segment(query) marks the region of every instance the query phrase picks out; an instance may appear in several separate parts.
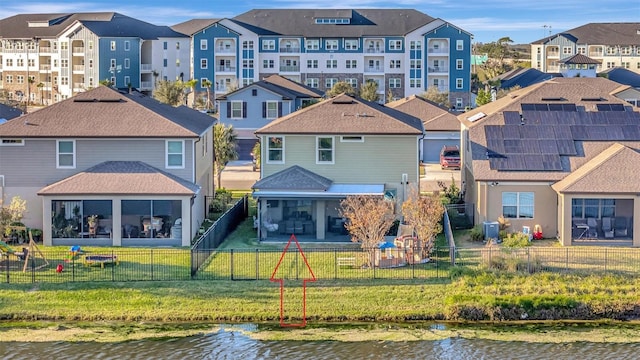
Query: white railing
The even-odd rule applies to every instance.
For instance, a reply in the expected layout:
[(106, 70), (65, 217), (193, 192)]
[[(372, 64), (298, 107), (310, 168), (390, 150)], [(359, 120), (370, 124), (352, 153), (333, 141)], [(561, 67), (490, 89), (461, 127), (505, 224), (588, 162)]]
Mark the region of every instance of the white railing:
[(84, 65), (73, 65), (73, 71), (84, 71)]
[(84, 53), (85, 48), (83, 47), (73, 47), (73, 53)]
[(140, 69), (142, 71), (152, 71), (152, 65), (150, 64), (141, 64)]
[(440, 66), (436, 67), (428, 67), (428, 73), (445, 73), (449, 71), (447, 66)]
[(374, 72), (372, 73), (384, 72), (384, 70), (382, 66), (377, 66), (379, 67), (365, 67), (363, 72), (370, 73)]
[(280, 71), (285, 72), (299, 72), (300, 70), (300, 66), (289, 66), (281, 65), (280, 67)]
[(39, 48), (40, 52), (41, 53), (51, 53), (51, 47), (41, 47)]
[(380, 48), (366, 48), (365, 51), (365, 53), (384, 53), (384, 49)]
[(140, 88), (143, 89), (152, 89), (153, 87), (153, 82), (151, 81), (142, 81), (140, 84)]
[(229, 48), (217, 47), (219, 48), (215, 48), (215, 53), (235, 54), (236, 53), (236, 49), (234, 48)]
[(428, 53), (431, 54), (447, 54), (449, 53), (449, 49), (448, 47), (444, 48), (430, 48), (432, 47), (428, 48)]
[(236, 68), (234, 67), (221, 66), (217, 67), (216, 71), (223, 72), (235, 72), (236, 70)]
[(45, 71), (50, 71), (51, 69), (51, 65), (40, 65), (40, 70)]

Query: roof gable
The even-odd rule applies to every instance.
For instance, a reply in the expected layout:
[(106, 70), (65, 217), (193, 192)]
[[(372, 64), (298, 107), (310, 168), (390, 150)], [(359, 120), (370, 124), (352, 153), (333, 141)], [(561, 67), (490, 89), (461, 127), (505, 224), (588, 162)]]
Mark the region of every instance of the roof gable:
[(311, 191), (326, 191), (332, 185), (333, 181), (308, 170), (297, 165), (294, 165), (264, 178), (256, 182), (252, 187), (253, 189), (268, 190), (288, 190)]
[(0, 125), (0, 137), (34, 137), (110, 137), (127, 138), (136, 137), (165, 138), (169, 137), (182, 138), (197, 138), (213, 125), (215, 119), (207, 115), (183, 106), (173, 107), (138, 93), (125, 94), (104, 86), (99, 87), (12, 120)]
[(344, 93), (333, 98), (325, 100), (280, 118), (257, 130), (255, 134), (338, 134), (417, 135), (422, 134), (423, 127), (420, 119), (380, 104), (349, 96)]
[(388, 103), (387, 102), (386, 106), (403, 112), (421, 119), (426, 131), (460, 131), (460, 124), (455, 114), (450, 113), (448, 109), (424, 98), (414, 95), (408, 97)]

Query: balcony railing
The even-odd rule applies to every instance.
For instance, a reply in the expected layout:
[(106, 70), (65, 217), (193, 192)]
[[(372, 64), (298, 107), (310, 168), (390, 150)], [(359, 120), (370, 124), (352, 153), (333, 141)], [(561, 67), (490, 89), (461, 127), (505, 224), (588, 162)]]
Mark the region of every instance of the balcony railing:
[(223, 92), (223, 93), (227, 92), (227, 89), (229, 89), (225, 86), (216, 86), (214, 88), (216, 93), (217, 92)]
[(41, 53), (51, 53), (51, 47), (41, 47), (39, 48), (40, 52)]
[(143, 90), (149, 90), (153, 88), (153, 82), (149, 81), (142, 81), (140, 84), (140, 88)]
[(300, 47), (282, 47), (278, 50), (282, 53), (299, 53), (300, 51)]
[(78, 81), (77, 83), (73, 83), (73, 88), (76, 89), (84, 89), (84, 83), (79, 83)]
[(447, 66), (440, 66), (436, 67), (428, 67), (428, 73), (446, 73), (449, 71)]
[(547, 53), (547, 57), (559, 57), (559, 52), (557, 51), (548, 51)]
[(235, 72), (236, 70), (236, 68), (234, 67), (222, 66), (218, 66), (216, 69), (216, 71), (221, 72)]
[(449, 49), (448, 47), (438, 48), (434, 48), (430, 47), (429, 49), (428, 47), (428, 53), (431, 54), (447, 54), (449, 53)]
[(82, 65), (73, 65), (73, 71), (84, 71), (84, 67), (86, 66)]
[(219, 48), (215, 48), (215, 53), (219, 53), (234, 54), (236, 53), (236, 49), (235, 48), (231, 48), (217, 47)]
[(281, 65), (280, 67), (280, 71), (283, 72), (299, 72), (300, 70), (300, 66), (289, 66)]
[(604, 56), (604, 52), (602, 51), (590, 51), (588, 56), (591, 57), (602, 57)]
[(384, 72), (384, 70), (382, 66), (376, 66), (372, 67), (365, 67), (364, 70), (365, 73), (375, 73)]
[(384, 49), (380, 48), (366, 48), (365, 51), (365, 53), (384, 53)]
[(152, 65), (150, 64), (141, 64), (141, 71), (152, 71)]
[(73, 47), (73, 53), (84, 53), (85, 49), (84, 47)]
[(40, 65), (40, 70), (43, 71), (50, 71), (51, 69), (51, 65), (47, 65), (49, 64), (45, 65)]

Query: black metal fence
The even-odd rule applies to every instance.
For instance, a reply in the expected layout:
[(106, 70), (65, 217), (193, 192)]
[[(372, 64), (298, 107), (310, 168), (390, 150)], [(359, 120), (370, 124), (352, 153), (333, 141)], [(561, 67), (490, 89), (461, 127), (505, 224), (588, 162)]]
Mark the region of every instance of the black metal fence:
[(238, 225), (244, 221), (248, 217), (249, 211), (249, 205), (248, 196), (246, 195), (240, 199), (229, 209), (201, 236), (196, 240), (191, 249), (191, 276), (195, 276), (199, 269), (212, 253)]
[(470, 203), (466, 203), (462, 204), (447, 204), (446, 207), (450, 223), (451, 228), (454, 230), (465, 229), (469, 229), (473, 227), (474, 221), (474, 217), (475, 211), (474, 204)]

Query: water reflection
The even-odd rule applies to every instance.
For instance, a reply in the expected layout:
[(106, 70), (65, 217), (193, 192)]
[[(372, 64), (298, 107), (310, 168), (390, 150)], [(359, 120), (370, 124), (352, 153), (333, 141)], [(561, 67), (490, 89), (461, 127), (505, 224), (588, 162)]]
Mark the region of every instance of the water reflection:
[(256, 341), (237, 331), (221, 330), (214, 333), (175, 339), (133, 341), (121, 343), (67, 342), (33, 343), (24, 342), (10, 343), (0, 343), (0, 354), (2, 359), (133, 359), (240, 359), (244, 360), (263, 359), (384, 359), (388, 360), (403, 359), (549, 359), (635, 359), (640, 351), (640, 344), (635, 343), (627, 344), (577, 343), (557, 344), (495, 341), (474, 339), (453, 338), (435, 341), (399, 342), (376, 341), (362, 342), (313, 341)]

